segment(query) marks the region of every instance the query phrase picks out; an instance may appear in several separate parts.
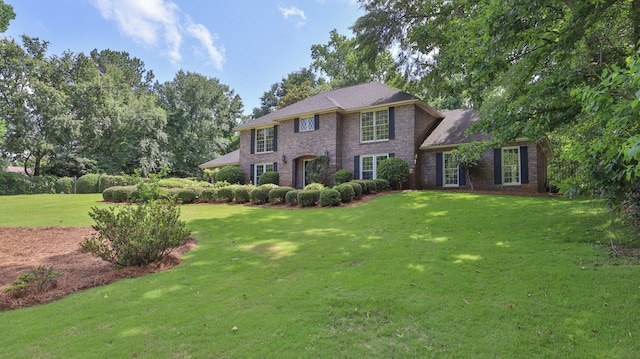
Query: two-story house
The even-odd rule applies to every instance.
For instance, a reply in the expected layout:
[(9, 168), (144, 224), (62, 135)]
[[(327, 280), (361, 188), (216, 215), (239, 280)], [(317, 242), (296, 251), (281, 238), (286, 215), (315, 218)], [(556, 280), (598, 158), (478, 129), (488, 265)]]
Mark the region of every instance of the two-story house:
[[(455, 181), (451, 178), (452, 172), (447, 163), (447, 152), (468, 140), (464, 135), (464, 131), (478, 116), (471, 110), (462, 110), (440, 113), (417, 97), (377, 82), (371, 82), (321, 93), (248, 122), (236, 128), (240, 134), (240, 149), (236, 151), (201, 165), (202, 168), (213, 168), (228, 165), (238, 165), (244, 171), (247, 182), (257, 183), (261, 174), (268, 171), (278, 171), (281, 185), (303, 188), (306, 183), (305, 168), (309, 160), (324, 154), (330, 159), (329, 179), (339, 169), (351, 169), (356, 179), (376, 179), (378, 163), (390, 157), (398, 157), (410, 163), (411, 173), (406, 188), (466, 187), (465, 176), (458, 176)], [(536, 187), (541, 178), (529, 181), (530, 174), (537, 175), (537, 171), (526, 171), (518, 174), (518, 180), (506, 185), (530, 188), (529, 182), (534, 182)], [(546, 152), (528, 151), (518, 144), (518, 171), (532, 163), (538, 163), (537, 157), (526, 163), (521, 161), (524, 156), (537, 156)], [(511, 159), (513, 150), (501, 151), (500, 167), (515, 171), (513, 164), (502, 165), (502, 161)], [(491, 189), (501, 189), (503, 184), (492, 180)], [(492, 157), (485, 159), (491, 161), (491, 168), (496, 164)], [(484, 176), (485, 172), (477, 171)]]

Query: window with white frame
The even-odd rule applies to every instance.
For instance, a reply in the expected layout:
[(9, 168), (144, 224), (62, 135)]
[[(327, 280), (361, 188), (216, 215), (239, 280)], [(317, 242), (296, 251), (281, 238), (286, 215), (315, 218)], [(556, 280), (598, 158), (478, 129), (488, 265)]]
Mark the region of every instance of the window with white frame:
[(308, 118), (301, 118), (299, 121), (299, 131), (302, 132), (311, 131), (315, 130), (315, 119), (314, 117), (310, 117)]
[(255, 152), (257, 153), (272, 152), (273, 150), (274, 130), (273, 126), (268, 128), (258, 129), (257, 128), (255, 138)]
[(502, 183), (505, 185), (521, 185), (520, 172), (520, 147), (506, 147), (502, 149)]
[(360, 157), (360, 179), (377, 179), (377, 169), (381, 161), (389, 158), (389, 154), (380, 154), (376, 155), (365, 155)]
[(387, 140), (389, 139), (389, 109), (366, 112), (361, 113), (360, 122), (360, 132), (361, 142), (373, 142)]
[(450, 152), (443, 152), (443, 187), (455, 187), (459, 186), (459, 168), (455, 161), (454, 155)]
[(259, 182), (258, 181), (261, 175), (266, 172), (273, 171), (274, 171), (274, 164), (272, 163), (263, 163), (261, 164), (255, 164), (254, 174), (253, 178), (254, 180), (253, 184), (258, 184)]

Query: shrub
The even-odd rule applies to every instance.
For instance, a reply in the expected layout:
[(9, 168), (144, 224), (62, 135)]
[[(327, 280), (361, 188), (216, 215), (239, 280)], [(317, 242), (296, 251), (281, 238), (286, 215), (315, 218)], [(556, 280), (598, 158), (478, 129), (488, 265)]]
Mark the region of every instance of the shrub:
[(374, 180), (376, 188), (376, 189), (378, 192), (382, 192), (390, 190), (390, 184), (388, 180), (380, 178), (378, 178)]
[(218, 198), (220, 201), (229, 203), (232, 202), (235, 197), (235, 186), (226, 186), (218, 189)]
[(319, 202), (321, 190), (314, 190), (310, 189), (310, 190), (304, 189), (306, 190), (299, 191), (297, 195), (297, 201), (300, 206), (305, 207), (310, 207), (317, 206), (318, 202)]
[(394, 157), (383, 160), (379, 163), (377, 170), (377, 177), (388, 180), (394, 189), (402, 189), (402, 185), (409, 177), (410, 171), (410, 167), (408, 163), (404, 160), (400, 158)]
[(61, 177), (56, 180), (55, 185), (55, 192), (58, 193), (63, 193), (70, 194), (74, 193), (74, 178), (68, 177)]
[(341, 169), (337, 171), (336, 171), (334, 175), (334, 183), (335, 185), (339, 185), (353, 180), (353, 175), (352, 171), (345, 169)]
[(376, 184), (374, 180), (363, 180), (362, 183), (364, 183), (366, 190), (365, 188), (366, 193), (370, 194), (378, 192), (377, 191), (377, 189)]
[[(117, 186), (109, 188), (112, 192), (112, 201), (117, 203), (122, 202), (126, 202), (130, 200), (134, 197), (134, 194), (137, 190), (137, 186)], [(104, 197), (104, 191), (103, 193), (103, 199)]]
[(258, 185), (273, 184), (278, 185), (279, 183), (279, 173), (274, 171), (268, 171), (261, 174), (258, 180)]
[(140, 181), (134, 179), (130, 176), (120, 176), (106, 175), (102, 175), (99, 179), (99, 191), (103, 191), (108, 188), (115, 186), (120, 186), (135, 185)]
[(77, 193), (82, 194), (95, 193), (99, 193), (99, 182), (101, 175), (97, 174), (86, 174), (77, 179), (76, 188)]
[(253, 204), (257, 205), (261, 205), (267, 203), (269, 200), (269, 193), (272, 189), (271, 187), (267, 186), (261, 186), (254, 188), (251, 192), (251, 200)]
[(201, 189), (194, 187), (189, 187), (187, 188), (171, 188), (165, 189), (165, 194), (174, 198), (183, 204), (188, 204), (195, 203), (199, 197), (200, 193), (201, 193)]
[(341, 201), (341, 195), (337, 190), (333, 189), (326, 189), (320, 192), (320, 202), (321, 206), (325, 207), (328, 206), (336, 206), (340, 205)]
[(334, 187), (334, 189), (338, 191), (340, 195), (341, 201), (343, 203), (350, 203), (353, 199), (355, 196), (355, 192), (353, 186), (347, 183), (346, 183)]
[(18, 173), (6, 172), (0, 172), (0, 195), (11, 195), (22, 194), (27, 193), (29, 179), (26, 175)]
[(16, 281), (12, 282), (10, 286), (4, 289), (4, 292), (12, 292), (13, 296), (17, 298), (29, 293), (42, 293), (57, 286), (57, 278), (62, 275), (62, 272), (55, 270), (51, 267), (47, 268), (43, 266), (38, 266), (37, 268), (33, 269), (26, 273), (19, 276)]
[(304, 190), (314, 190), (321, 191), (327, 188), (321, 183), (314, 182), (309, 184), (304, 187)]
[(204, 188), (202, 192), (200, 198), (200, 202), (209, 203), (213, 202), (217, 199), (217, 195), (218, 189), (216, 188)]
[(294, 187), (283, 186), (282, 187), (272, 188), (269, 192), (269, 201), (272, 205), (273, 204), (285, 203), (286, 199), (286, 194), (290, 191), (294, 190)]
[(226, 166), (221, 168), (218, 172), (215, 173), (215, 181), (217, 182), (222, 181), (227, 182), (231, 184), (244, 184), (244, 173), (240, 167), (236, 166)]
[(288, 204), (292, 206), (296, 206), (298, 203), (298, 194), (300, 191), (301, 190), (297, 190), (293, 189), (295, 190), (288, 191), (285, 196), (285, 202)]
[(349, 185), (354, 189), (354, 198), (358, 199), (359, 198), (360, 198), (363, 192), (363, 188), (361, 184), (355, 181), (352, 181), (347, 183)]
[(252, 191), (251, 187), (247, 186), (237, 186), (234, 193), (236, 203), (241, 204), (249, 202), (251, 198), (250, 192)]
[(190, 234), (185, 222), (179, 220), (180, 210), (174, 203), (153, 201), (139, 205), (130, 205), (122, 207), (111, 207), (103, 209), (93, 207), (89, 214), (96, 223), (93, 227), (97, 234), (84, 239), (80, 245), (82, 250), (102, 259), (119, 266), (142, 266), (159, 260), (166, 256), (172, 248), (176, 247), (185, 241)]
[(103, 189), (102, 196), (104, 201), (109, 202), (113, 201), (113, 194), (115, 190), (118, 187), (110, 187), (104, 190)]
[(41, 176), (34, 176), (28, 177), (28, 186), (26, 194), (55, 193), (55, 185), (57, 178), (53, 176), (47, 175)]
[(318, 156), (308, 161), (306, 165), (306, 173), (307, 179), (311, 182), (324, 183), (328, 172), (330, 161), (329, 157), (322, 155), (323, 156)]
[(360, 185), (362, 189), (362, 194), (369, 194), (367, 186), (365, 182), (365, 180), (355, 180), (352, 182), (354, 182)]

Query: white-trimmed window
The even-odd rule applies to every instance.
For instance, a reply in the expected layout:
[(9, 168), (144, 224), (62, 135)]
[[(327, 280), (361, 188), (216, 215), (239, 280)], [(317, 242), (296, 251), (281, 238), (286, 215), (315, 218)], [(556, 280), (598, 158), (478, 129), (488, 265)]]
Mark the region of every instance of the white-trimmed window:
[(443, 163), (443, 187), (459, 187), (459, 166), (455, 164), (455, 160), (453, 154), (450, 152), (444, 152), (442, 157)]
[(389, 158), (389, 154), (379, 154), (375, 155), (366, 155), (360, 156), (360, 179), (377, 179), (377, 169), (381, 161)]
[(316, 129), (315, 126), (315, 119), (314, 117), (311, 117), (307, 118), (301, 118), (299, 121), (299, 132), (302, 132), (313, 131)]
[(263, 163), (259, 164), (255, 164), (254, 171), (253, 180), (254, 178), (254, 184), (258, 184), (259, 179), (262, 174), (266, 172), (273, 171), (274, 171), (274, 164), (272, 163)]
[(367, 112), (361, 113), (360, 122), (360, 134), (361, 142), (373, 142), (389, 140), (389, 112), (388, 108), (383, 110)]
[(520, 172), (521, 174), (520, 167), (521, 166), (520, 159), (520, 147), (503, 147), (502, 150), (502, 162), (501, 166), (502, 170), (502, 184), (507, 185), (520, 185), (521, 183)]
[(274, 134), (274, 130), (273, 126), (268, 128), (257, 129), (255, 135), (255, 153), (273, 152)]

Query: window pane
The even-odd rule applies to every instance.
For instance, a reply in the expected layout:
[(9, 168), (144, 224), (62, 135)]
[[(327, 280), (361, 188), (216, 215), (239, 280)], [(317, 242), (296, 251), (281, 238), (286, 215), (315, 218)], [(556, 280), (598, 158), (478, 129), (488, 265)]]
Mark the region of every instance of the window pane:
[(389, 138), (389, 127), (388, 110), (381, 111), (377, 111), (375, 114), (375, 140), (383, 140)]
[(443, 153), (443, 172), (444, 186), (457, 186), (459, 183), (459, 171), (458, 166), (455, 165), (453, 155), (450, 153)]
[(373, 178), (374, 162), (374, 157), (372, 156), (368, 156), (364, 157), (364, 155), (361, 159), (362, 163), (361, 165), (362, 179), (371, 179)]
[(300, 132), (311, 131), (315, 130), (315, 120), (312, 116), (312, 118), (306, 118), (300, 119), (300, 129), (299, 127)]
[(367, 113), (361, 113), (361, 141), (365, 142), (366, 141), (372, 141), (375, 139), (374, 134), (374, 120), (372, 111)]
[(519, 148), (505, 148), (502, 152), (502, 166), (503, 184), (520, 184), (520, 177)]

